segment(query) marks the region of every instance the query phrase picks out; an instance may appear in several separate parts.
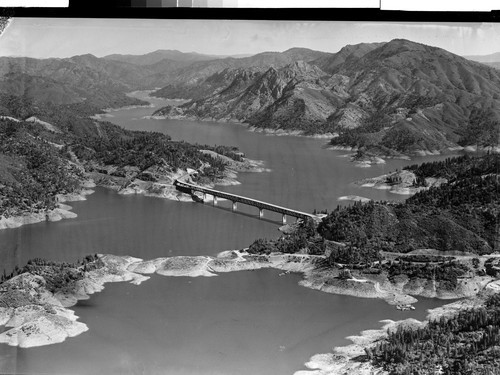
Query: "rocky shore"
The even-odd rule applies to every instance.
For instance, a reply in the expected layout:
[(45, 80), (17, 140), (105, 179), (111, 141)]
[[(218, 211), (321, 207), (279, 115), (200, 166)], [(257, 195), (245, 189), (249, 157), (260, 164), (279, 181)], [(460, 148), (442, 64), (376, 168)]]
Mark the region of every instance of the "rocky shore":
[(486, 285), (481, 295), (472, 297), (447, 304), (441, 307), (428, 310), (428, 315), (424, 321), (419, 321), (415, 319), (407, 319), (398, 321), (388, 320), (380, 321), (384, 325), (379, 329), (362, 331), (359, 335), (346, 337), (354, 343), (341, 347), (336, 347), (329, 353), (315, 355), (304, 365), (310, 370), (303, 370), (295, 372), (294, 375), (337, 375), (341, 374), (358, 375), (384, 375), (389, 373), (381, 368), (373, 365), (366, 359), (366, 353), (365, 349), (370, 349), (374, 347), (378, 341), (387, 338), (389, 333), (397, 331), (398, 327), (404, 327), (419, 328), (424, 326), (429, 322), (444, 317), (450, 317), (463, 310), (475, 308), (483, 303), (486, 296), (490, 293), (498, 293), (500, 289), (500, 280), (495, 280)]
[[(10, 216), (0, 216), (0, 230), (15, 228), (25, 225), (48, 221), (58, 221), (64, 219), (76, 218), (77, 214), (71, 211), (72, 207), (62, 203), (67, 202), (86, 200), (86, 196), (94, 192), (93, 188), (97, 186), (108, 188), (125, 195), (135, 194), (186, 202), (192, 202), (192, 197), (177, 190), (173, 184), (175, 180), (195, 170), (179, 170), (172, 172), (157, 166), (149, 168), (146, 173), (154, 177), (154, 181), (147, 181), (132, 177), (138, 174), (138, 168), (130, 167), (125, 168), (129, 176), (125, 177), (118, 177), (113, 175), (115, 167), (109, 166), (97, 172), (87, 173), (87, 180), (82, 181), (80, 190), (73, 193), (57, 195), (57, 207), (50, 210), (41, 210), (30, 212), (26, 212)], [(237, 161), (209, 150), (201, 151), (224, 160), (227, 166), (223, 177), (209, 183), (201, 184), (208, 187), (235, 185), (241, 184), (237, 179), (239, 172), (251, 172), (256, 173), (267, 172), (271, 170), (264, 167), (264, 162), (245, 158), (241, 161)]]
[(0, 343), (5, 343), (12, 346), (29, 347), (41, 346), (63, 342), (66, 338), (78, 335), (89, 329), (85, 324), (77, 321), (78, 317), (69, 308), (82, 299), (88, 299), (89, 295), (102, 290), (105, 282), (130, 281), (136, 285), (149, 278), (144, 276), (127, 271), (126, 268), (130, 263), (139, 261), (138, 259), (129, 257), (101, 257), (105, 263), (105, 267), (92, 271), (86, 272), (84, 278), (80, 280), (69, 282), (54, 292), (50, 291), (47, 281), (44, 277), (28, 273), (23, 273), (0, 284), (0, 326), (4, 326), (8, 329), (0, 334)]
[[(413, 172), (406, 170), (401, 170), (382, 175), (377, 177), (364, 179), (355, 183), (357, 185), (361, 187), (368, 187), (383, 190), (388, 190), (390, 193), (404, 195), (412, 195), (420, 191), (429, 189), (429, 188), (434, 186), (436, 187), (446, 182), (446, 179), (442, 178), (432, 178), (430, 177), (425, 179), (427, 187), (415, 187), (414, 182), (417, 178)], [(397, 182), (390, 182), (392, 181), (399, 181)]]
[[(151, 167), (145, 171), (142, 171), (142, 175), (147, 175), (152, 176), (149, 181), (134, 177), (140, 172), (134, 167), (127, 167), (126, 172), (127, 176), (123, 177), (114, 176), (114, 167), (110, 166), (97, 172), (93, 172), (88, 174), (97, 185), (114, 190), (120, 194), (128, 195), (135, 194), (186, 202), (192, 202), (192, 197), (177, 190), (173, 184), (175, 180), (197, 171), (191, 169), (185, 170), (180, 169), (173, 172), (165, 168), (158, 166)], [(241, 184), (237, 179), (240, 172), (250, 172), (255, 173), (268, 172), (271, 170), (264, 167), (264, 162), (245, 158), (241, 161), (237, 161), (209, 150), (200, 150), (202, 152), (221, 159), (226, 163), (226, 168), (222, 177), (210, 182), (200, 183), (200, 185), (211, 187), (218, 185), (224, 186)]]
[[(85, 324), (77, 321), (77, 318), (69, 308), (82, 299), (88, 299), (90, 295), (103, 289), (105, 283), (128, 281), (137, 285), (148, 279), (151, 274), (175, 277), (213, 277), (219, 273), (272, 268), (285, 272), (303, 272), (304, 278), (299, 285), (329, 293), (342, 294), (366, 298), (381, 298), (394, 305), (413, 303), (417, 301), (412, 295), (443, 298), (473, 297), (486, 288), (495, 290), (493, 284), (499, 282), (488, 276), (466, 280), (452, 293), (441, 293), (437, 284), (422, 283), (417, 286), (403, 280), (392, 283), (381, 278), (361, 278), (358, 274), (348, 279), (339, 278), (338, 270), (322, 267), (326, 258), (320, 255), (271, 253), (270, 255), (253, 255), (244, 250), (224, 251), (215, 257), (205, 256), (186, 256), (166, 257), (149, 260), (144, 260), (127, 256), (100, 255), (103, 267), (86, 272), (82, 279), (67, 284), (52, 293), (48, 288), (46, 280), (41, 276), (25, 273), (14, 277), (0, 284), (0, 326), (5, 326), (10, 329), (0, 333), (0, 342), (15, 346), (28, 347), (58, 343), (89, 329)], [(327, 356), (314, 357), (309, 368), (334, 368), (345, 361), (337, 358), (339, 353), (358, 353), (361, 349), (356, 346)], [(363, 335), (363, 346), (372, 342), (391, 326), (384, 327), (377, 335), (370, 335), (370, 341)], [(314, 374), (337, 374), (333, 372), (318, 372)], [(449, 309), (462, 308), (455, 303)], [(443, 312), (436, 311), (433, 315), (439, 315)], [(356, 340), (355, 345), (362, 347)]]
[(248, 130), (253, 132), (262, 133), (267, 135), (282, 136), (296, 136), (312, 138), (321, 139), (330, 139), (338, 135), (335, 133), (327, 133), (307, 134), (301, 130), (288, 130), (280, 129), (262, 128), (254, 126), (248, 126)]
[(298, 136), (321, 139), (330, 139), (339, 135), (335, 133), (327, 133), (307, 134), (301, 130), (287, 130), (281, 129), (262, 128), (250, 125), (246, 122), (236, 118), (231, 117), (229, 118), (211, 118), (213, 117), (202, 118), (197, 116), (189, 115), (182, 113), (175, 113), (175, 107), (171, 106), (174, 113), (170, 112), (169, 114), (154, 114), (150, 116), (144, 116), (145, 119), (162, 120), (168, 119), (171, 120), (192, 121), (205, 122), (230, 123), (238, 124), (246, 126), (248, 130), (252, 132), (263, 133), (267, 135), (284, 136)]
[(63, 219), (67, 219), (76, 218), (78, 215), (71, 211), (72, 207), (61, 202), (81, 201), (86, 200), (86, 196), (95, 192), (89, 188), (95, 186), (93, 183), (87, 182), (80, 191), (69, 194), (59, 194), (57, 197), (58, 202), (55, 209), (47, 210), (40, 210), (7, 217), (3, 216), (0, 216), (0, 230), (15, 228), (25, 225), (48, 221), (59, 221)]

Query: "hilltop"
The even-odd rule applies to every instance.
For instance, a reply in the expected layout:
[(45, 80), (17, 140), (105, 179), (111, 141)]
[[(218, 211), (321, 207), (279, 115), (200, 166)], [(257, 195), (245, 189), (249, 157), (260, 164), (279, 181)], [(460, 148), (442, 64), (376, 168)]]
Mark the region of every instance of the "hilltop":
[[(324, 53), (320, 56), (314, 53), (294, 55), (294, 61), (283, 66), (277, 64), (265, 68), (254, 62), (251, 67), (234, 66), (225, 61), (217, 72), (215, 65), (210, 65), (210, 70), (197, 75), (178, 76), (177, 81), (191, 79), (190, 84), (197, 85), (197, 94), (193, 96), (185, 84), (171, 84), (156, 92), (157, 96), (192, 98), (192, 101), (177, 107), (165, 107), (155, 112), (154, 116), (161, 117), (244, 122), (258, 128), (288, 131), (300, 131), (306, 134), (337, 133), (338, 137), (332, 139), (331, 145), (358, 149), (367, 153), (382, 155), (400, 155), (409, 153), (445, 151), (451, 148), (473, 145), (488, 147), (498, 146), (497, 136), (500, 118), (500, 72), (483, 64), (471, 61), (439, 48), (399, 39), (384, 43), (362, 44), (345, 47), (335, 54)], [(280, 61), (287, 62), (283, 56)]]

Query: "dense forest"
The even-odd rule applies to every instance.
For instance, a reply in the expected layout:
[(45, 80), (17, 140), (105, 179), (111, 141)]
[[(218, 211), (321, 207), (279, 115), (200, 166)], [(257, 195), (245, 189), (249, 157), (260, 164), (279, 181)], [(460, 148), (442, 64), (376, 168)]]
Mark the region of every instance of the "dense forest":
[[(144, 172), (152, 166), (160, 166), (165, 172), (174, 172), (180, 169), (190, 168), (199, 170), (198, 178), (204, 181), (213, 181), (224, 176), (226, 162), (221, 158), (209, 155), (201, 150), (209, 150), (241, 162), (241, 155), (236, 148), (218, 145), (195, 145), (180, 141), (172, 141), (169, 136), (161, 133), (138, 131), (129, 131), (111, 123), (93, 119), (89, 116), (102, 111), (91, 103), (82, 103), (59, 105), (50, 103), (34, 102), (31, 98), (0, 94), (0, 216), (8, 217), (29, 212), (37, 212), (54, 208), (56, 203), (56, 195), (70, 193), (78, 189), (87, 172), (100, 172), (107, 173), (106, 167), (113, 166), (114, 176), (153, 181), (152, 175)], [(124, 171), (125, 167), (135, 167), (133, 174), (126, 175)]]
[[(321, 267), (338, 268), (338, 279), (351, 279), (351, 271), (357, 271), (356, 276), (362, 278), (372, 277), (397, 283), (396, 277), (416, 281), (423, 286), (427, 279), (435, 289), (455, 291), (461, 278), (469, 278), (473, 275), (500, 277), (500, 259), (487, 257), (482, 267), (479, 255), (499, 252), (499, 215), (500, 209), (499, 190), (500, 154), (487, 154), (479, 157), (464, 156), (406, 167), (422, 179), (429, 177), (446, 178), (446, 183), (417, 193), (402, 203), (380, 202), (356, 203), (347, 207), (338, 207), (324, 217), (317, 227), (311, 222), (300, 223), (294, 233), (282, 235), (277, 241), (260, 239), (251, 244), (248, 251), (254, 254), (268, 254), (273, 251), (292, 253), (299, 251), (327, 255), (327, 262), (321, 263)], [(394, 375), (469, 374), (500, 374), (500, 294), (492, 294), (474, 309), (464, 310), (453, 316), (431, 321), (420, 329), (403, 325), (373, 346), (365, 349), (366, 355), (354, 359), (360, 361), (366, 360)], [(463, 262), (455, 256), (429, 255), (425, 253), (406, 254), (415, 249), (436, 249), (444, 252), (457, 250), (475, 253), (479, 256)]]
[[(416, 249), (433, 249), (443, 251), (462, 251), (477, 254), (489, 254), (500, 249), (499, 232), (500, 202), (498, 198), (499, 186), (498, 166), (500, 161), (500, 154), (487, 154), (480, 157), (459, 157), (440, 162), (427, 163), (407, 168), (424, 177), (446, 177), (449, 181), (439, 186), (419, 192), (402, 203), (382, 202), (355, 203), (346, 207), (338, 207), (324, 217), (316, 227), (312, 222), (301, 223), (295, 232), (283, 235), (277, 240), (258, 239), (248, 247), (251, 253), (268, 253), (275, 251), (294, 253), (302, 250), (312, 254), (327, 254), (330, 267), (346, 267), (366, 273), (377, 274), (384, 273), (390, 280), (399, 275), (407, 275), (410, 279), (419, 278), (440, 281), (441, 286), (451, 290), (456, 287), (458, 278), (467, 274), (469, 268), (451, 257), (404, 255)], [(384, 256), (386, 252), (403, 254), (400, 258), (385, 261)], [(486, 272), (495, 277), (497, 266), (486, 264)]]
[(473, 157), (467, 154), (458, 157), (448, 158), (443, 161), (428, 162), (420, 164), (416, 164), (404, 167), (403, 169), (411, 171), (419, 178), (436, 177), (446, 178), (449, 182), (453, 182), (454, 180), (466, 177), (469, 175), (480, 176), (491, 174), (498, 174), (500, 170), (500, 158), (495, 154), (488, 153), (482, 157)]
[(498, 197), (499, 188), (500, 154), (487, 154), (480, 157), (466, 156), (448, 159), (442, 162), (425, 163), (419, 166), (406, 167), (420, 176), (447, 177), (448, 183), (419, 192), (402, 203), (382, 202), (355, 203), (346, 207), (339, 206), (322, 219), (315, 231), (307, 224), (302, 224), (294, 234), (282, 236), (279, 240), (268, 241), (260, 239), (250, 246), (252, 252), (268, 252), (274, 250), (288, 252), (295, 252), (305, 247), (307, 241), (312, 240), (316, 243), (320, 237), (324, 245), (331, 241), (344, 244), (336, 247), (331, 254), (332, 262), (345, 263), (371, 263), (379, 258), (379, 251), (390, 251), (404, 253), (420, 248), (431, 248), (443, 251), (457, 250), (480, 254), (486, 254), (499, 250), (499, 219), (500, 207)]
[(74, 152), (78, 159), (82, 161), (96, 163), (100, 165), (112, 165), (121, 169), (126, 166), (138, 167), (141, 172), (155, 165), (166, 165), (170, 171), (189, 168), (200, 169), (200, 175), (215, 179), (223, 176), (226, 164), (221, 158), (215, 158), (199, 150), (212, 150), (236, 160), (241, 159), (233, 148), (221, 146), (194, 145), (181, 141), (172, 141), (170, 137), (162, 133), (141, 131), (128, 131), (109, 123), (99, 123), (101, 137), (86, 138), (75, 140), (68, 145)]
[(316, 232), (315, 225), (311, 218), (311, 220), (302, 221), (291, 233), (283, 236), (276, 240), (258, 239), (251, 244), (248, 249), (248, 252), (252, 254), (269, 254), (272, 252), (295, 253), (299, 252), (300, 250), (307, 249), (309, 253), (318, 254), (324, 253), (324, 242), (320, 236)]
[(67, 286), (72, 282), (80, 280), (84, 278), (86, 272), (102, 268), (104, 264), (97, 254), (93, 255), (91, 254), (80, 260), (73, 263), (48, 261), (41, 258), (30, 259), (24, 267), (20, 268), (17, 265), (14, 270), (8, 275), (5, 271), (0, 277), (0, 284), (18, 275), (25, 273), (44, 277), (46, 288), (53, 293)]
[(485, 305), (474, 309), (462, 311), (450, 318), (442, 317), (438, 320), (430, 321), (425, 327), (416, 329), (400, 327), (394, 332), (390, 333), (387, 339), (379, 341), (373, 349), (366, 349), (368, 358), (375, 364), (382, 367), (391, 374), (423, 375), (440, 373), (445, 375), (458, 374), (500, 374), (500, 308), (500, 294), (493, 294), (486, 299)]
[(7, 120), (0, 120), (0, 185), (0, 215), (7, 217), (23, 212), (54, 208), (56, 203), (55, 198), (56, 194), (63, 194), (73, 192), (79, 185), (79, 180), (82, 176), (82, 170), (73, 164), (69, 163), (61, 154), (59, 150), (44, 140), (31, 134), (30, 129), (37, 128), (37, 124), (27, 123), (17, 123)]
[(372, 202), (363, 204), (357, 203), (348, 207), (339, 207), (329, 214), (318, 226), (318, 232), (327, 240), (350, 243), (369, 258), (366, 248), (407, 253), (418, 248), (431, 248), (444, 251), (454, 250), (465, 251), (479, 254), (490, 253), (499, 249), (498, 227), (499, 207), (498, 195), (499, 187), (498, 175), (500, 158), (499, 154), (488, 154), (481, 157), (466, 157), (408, 167), (419, 176), (427, 177), (431, 176), (446, 177), (448, 182), (439, 186), (424, 190), (407, 199), (404, 203)]

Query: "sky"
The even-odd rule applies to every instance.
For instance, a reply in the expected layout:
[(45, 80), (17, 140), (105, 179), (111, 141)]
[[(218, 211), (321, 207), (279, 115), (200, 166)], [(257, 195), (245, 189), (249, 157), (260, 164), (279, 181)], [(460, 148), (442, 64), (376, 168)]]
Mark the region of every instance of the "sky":
[(90, 53), (99, 57), (114, 53), (127, 54), (143, 54), (160, 49), (174, 49), (184, 52), (196, 52), (215, 55), (253, 54), (266, 51), (282, 51), (294, 47), (303, 47), (328, 52), (336, 52), (346, 45), (364, 42), (383, 42), (398, 38), (402, 38), (443, 48), (458, 55), (485, 55), (500, 51), (500, 24), (471, 23), (350, 22), (328, 21), (275, 21), (211, 20), (100, 19), (14, 18), (0, 37), (0, 56), (26, 56), (39, 58), (58, 57), (67, 57)]

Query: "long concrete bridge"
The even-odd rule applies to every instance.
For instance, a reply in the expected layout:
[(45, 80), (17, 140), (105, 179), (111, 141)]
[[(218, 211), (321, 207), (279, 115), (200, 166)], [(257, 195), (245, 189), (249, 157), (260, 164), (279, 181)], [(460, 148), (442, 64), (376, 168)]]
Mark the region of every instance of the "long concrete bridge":
[(282, 220), (283, 224), (286, 224), (287, 215), (290, 216), (301, 219), (315, 219), (319, 218), (315, 215), (299, 211), (276, 205), (250, 198), (208, 188), (198, 186), (194, 184), (182, 181), (178, 179), (173, 183), (177, 190), (194, 196), (195, 191), (203, 194), (203, 202), (206, 198), (206, 194), (213, 196), (213, 204), (217, 206), (217, 198), (221, 198), (226, 199), (232, 202), (232, 210), (237, 211), (237, 204), (240, 203), (256, 207), (259, 209), (259, 218), (262, 218), (264, 214), (264, 209), (282, 214)]

